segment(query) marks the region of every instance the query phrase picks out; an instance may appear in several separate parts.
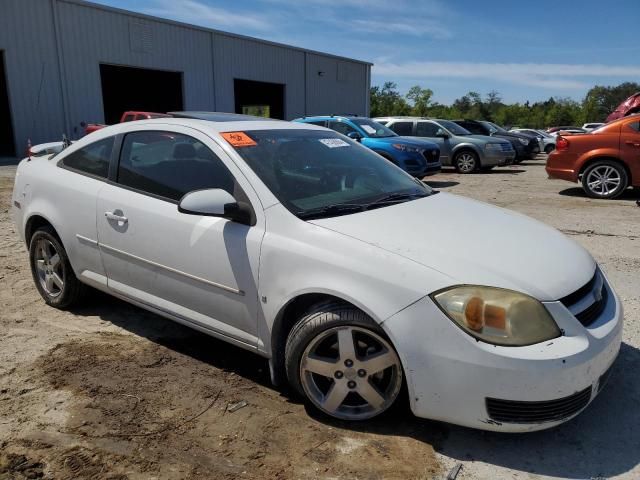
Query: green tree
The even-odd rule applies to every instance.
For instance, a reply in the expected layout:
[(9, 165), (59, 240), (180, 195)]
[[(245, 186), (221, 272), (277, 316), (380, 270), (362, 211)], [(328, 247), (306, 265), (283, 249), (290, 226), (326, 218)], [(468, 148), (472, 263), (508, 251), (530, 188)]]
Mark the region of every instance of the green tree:
[(412, 103), (412, 114), (418, 116), (426, 116), (430, 105), (433, 94), (433, 90), (422, 88), (418, 85), (411, 87), (405, 97)]
[(382, 87), (375, 86), (370, 89), (370, 108), (372, 117), (383, 116), (409, 115), (411, 108), (397, 90), (397, 84), (393, 82), (385, 82)]

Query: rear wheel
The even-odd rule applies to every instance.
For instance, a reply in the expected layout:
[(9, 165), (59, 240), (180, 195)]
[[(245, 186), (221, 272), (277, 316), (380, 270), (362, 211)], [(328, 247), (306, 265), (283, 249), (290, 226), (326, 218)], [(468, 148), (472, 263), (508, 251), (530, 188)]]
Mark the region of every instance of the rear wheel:
[(620, 164), (616, 162), (608, 160), (600, 160), (589, 166), (584, 172), (582, 176), (582, 182), (583, 188), (587, 195), (593, 198), (614, 198), (622, 194), (627, 187), (628, 183), (628, 176), (624, 167)]
[(288, 336), (285, 352), (287, 377), (292, 387), (300, 394), (307, 398), (313, 406), (333, 417), (344, 420), (365, 420), (379, 415), (392, 406), (400, 393), (403, 382), (403, 373), (398, 355), (380, 327), (364, 313), (354, 307), (328, 302), (313, 309), (296, 324)]
[(468, 150), (464, 150), (456, 154), (454, 158), (453, 164), (455, 168), (458, 172), (463, 174), (472, 173), (480, 168), (480, 163), (478, 157), (476, 153)]
[(32, 235), (29, 247), (30, 265), (33, 278), (38, 291), (46, 303), (57, 308), (66, 308), (77, 302), (86, 290), (85, 286), (76, 278), (63, 245), (58, 238), (53, 228), (45, 226), (40, 228)]

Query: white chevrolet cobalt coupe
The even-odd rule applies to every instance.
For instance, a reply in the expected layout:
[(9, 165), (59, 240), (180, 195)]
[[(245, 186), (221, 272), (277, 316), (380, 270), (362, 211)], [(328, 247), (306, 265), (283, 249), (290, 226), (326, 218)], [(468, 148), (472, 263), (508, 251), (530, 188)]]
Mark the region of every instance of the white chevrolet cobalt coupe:
[(273, 382), (287, 380), (294, 390), (327, 415), (346, 420), (367, 420), (389, 409), (405, 388), (414, 415), (482, 429), (510, 432), (546, 429), (576, 416), (600, 391), (620, 348), (623, 316), (621, 303), (591, 255), (556, 230), (513, 212), (434, 190), (355, 141), (330, 130), (312, 125), (213, 113), (183, 112), (173, 117), (119, 124), (91, 133), (59, 153), (24, 159), (18, 167), (12, 208), (17, 228), (27, 244), (35, 286), (49, 306), (66, 309), (79, 300), (89, 286), (269, 358)]

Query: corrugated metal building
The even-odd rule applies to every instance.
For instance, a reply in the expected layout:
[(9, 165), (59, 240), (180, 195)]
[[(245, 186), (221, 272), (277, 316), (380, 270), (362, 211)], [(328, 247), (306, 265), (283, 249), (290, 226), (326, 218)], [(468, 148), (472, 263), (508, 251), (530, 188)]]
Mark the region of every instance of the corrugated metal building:
[(371, 64), (289, 46), (157, 18), (77, 0), (0, 0), (0, 155), (21, 154), (29, 138), (33, 144), (60, 139), (64, 132), (73, 138), (82, 136), (82, 122), (115, 123), (124, 110), (167, 111), (172, 110), (198, 110), (261, 114), (287, 119), (314, 114), (341, 113), (368, 114)]

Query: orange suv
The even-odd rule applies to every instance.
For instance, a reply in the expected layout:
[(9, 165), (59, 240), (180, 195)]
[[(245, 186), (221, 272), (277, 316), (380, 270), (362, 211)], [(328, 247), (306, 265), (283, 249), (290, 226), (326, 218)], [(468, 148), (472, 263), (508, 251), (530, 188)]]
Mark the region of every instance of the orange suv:
[(628, 186), (640, 186), (640, 114), (626, 117), (607, 124), (587, 134), (557, 136), (556, 148), (548, 157), (546, 168), (549, 178), (556, 178), (581, 183), (586, 194), (594, 198), (613, 198), (621, 195)]

